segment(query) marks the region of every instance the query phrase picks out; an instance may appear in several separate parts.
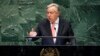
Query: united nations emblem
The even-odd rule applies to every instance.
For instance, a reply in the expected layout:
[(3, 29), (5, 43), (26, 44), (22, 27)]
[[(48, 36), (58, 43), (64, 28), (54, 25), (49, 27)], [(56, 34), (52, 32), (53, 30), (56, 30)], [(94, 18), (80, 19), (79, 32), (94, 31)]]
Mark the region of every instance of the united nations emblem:
[(57, 48), (43, 48), (40, 53), (40, 56), (60, 56), (60, 54)]

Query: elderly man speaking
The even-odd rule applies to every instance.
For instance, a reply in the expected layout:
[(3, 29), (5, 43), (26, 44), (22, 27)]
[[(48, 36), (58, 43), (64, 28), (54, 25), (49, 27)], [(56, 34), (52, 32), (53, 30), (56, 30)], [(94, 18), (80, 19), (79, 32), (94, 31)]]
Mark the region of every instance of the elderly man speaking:
[[(42, 38), (42, 45), (66, 45), (67, 41), (70, 41), (66, 39), (68, 35), (69, 36), (74, 36), (73, 29), (72, 31), (71, 25), (68, 21), (60, 17), (60, 12), (59, 5), (55, 3), (50, 3), (52, 4), (47, 5), (47, 9), (46, 12), (47, 18), (40, 22), (37, 27), (36, 30), (37, 31), (31, 31), (29, 34), (29, 36), (35, 36), (33, 35), (38, 36), (52, 36), (49, 38)], [(65, 36), (60, 38), (58, 36)]]

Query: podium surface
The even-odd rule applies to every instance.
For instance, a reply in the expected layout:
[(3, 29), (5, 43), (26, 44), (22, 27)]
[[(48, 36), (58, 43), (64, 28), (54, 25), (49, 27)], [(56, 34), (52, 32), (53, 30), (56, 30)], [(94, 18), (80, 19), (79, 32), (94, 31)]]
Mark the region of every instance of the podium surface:
[[(38, 36), (34, 37), (26, 36), (26, 37), (29, 41), (33, 41), (33, 42), (39, 39), (41, 39), (40, 43), (42, 43), (39, 45), (43, 45), (44, 47), (44, 45), (49, 46), (60, 46), (58, 45), (63, 46), (71, 46), (75, 45), (75, 40), (74, 36), (59, 36), (55, 37), (49, 36)], [(56, 43), (53, 43), (53, 38), (56, 38)]]

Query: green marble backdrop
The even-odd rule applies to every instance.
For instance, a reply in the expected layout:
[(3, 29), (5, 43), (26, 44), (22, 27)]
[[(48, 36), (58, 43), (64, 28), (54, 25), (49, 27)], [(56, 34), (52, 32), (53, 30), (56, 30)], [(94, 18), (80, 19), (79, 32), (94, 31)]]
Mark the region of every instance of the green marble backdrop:
[(34, 42), (30, 42), (24, 37), (28, 35), (27, 33), (32, 30), (31, 29), (32, 27), (36, 27), (38, 23), (46, 17), (45, 12), (46, 14), (45, 9), (46, 11), (46, 5), (53, 2), (58, 3), (60, 6), (61, 11), (61, 15), (66, 19), (70, 21), (72, 25), (72, 27), (74, 31), (76, 39), (76, 44), (79, 46), (84, 46), (82, 45), (86, 46), (90, 45), (91, 47), (91, 45), (96, 46), (100, 45), (100, 0), (0, 0), (0, 45), (38, 45), (41, 41), (41, 39), (38, 40)]

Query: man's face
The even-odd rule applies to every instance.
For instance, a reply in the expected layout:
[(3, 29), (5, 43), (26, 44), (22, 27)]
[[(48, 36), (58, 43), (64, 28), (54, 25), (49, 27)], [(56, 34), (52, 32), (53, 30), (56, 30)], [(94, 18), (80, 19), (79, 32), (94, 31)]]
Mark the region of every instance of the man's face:
[(58, 18), (56, 17), (59, 17), (59, 12), (57, 8), (53, 6), (54, 7), (49, 7), (47, 10), (47, 17), (49, 21), (53, 23), (54, 22), (56, 22), (54, 21)]

